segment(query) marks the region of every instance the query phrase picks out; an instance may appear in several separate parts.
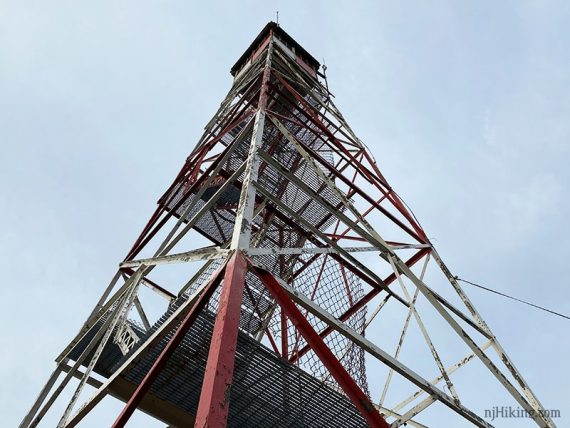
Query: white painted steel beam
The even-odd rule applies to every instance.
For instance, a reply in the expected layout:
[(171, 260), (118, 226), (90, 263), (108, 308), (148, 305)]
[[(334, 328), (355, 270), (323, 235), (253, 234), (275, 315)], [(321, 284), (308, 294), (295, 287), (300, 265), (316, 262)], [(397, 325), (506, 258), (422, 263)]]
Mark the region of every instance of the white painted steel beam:
[(167, 264), (173, 264), (198, 261), (202, 261), (227, 257), (230, 250), (226, 249), (222, 249), (219, 247), (206, 247), (186, 252), (144, 259), (135, 260), (124, 262), (120, 264), (121, 268), (129, 267), (130, 268), (142, 266), (140, 265), (153, 266)]
[[(283, 248), (271, 247), (267, 248), (263, 247), (258, 247), (254, 248), (251, 248), (245, 252), (250, 256), (271, 255), (285, 255), (308, 254), (329, 254), (331, 253), (338, 254), (338, 252), (335, 248), (329, 247), (313, 247), (291, 248)], [(371, 252), (380, 251), (375, 247), (341, 247), (343, 251), (350, 252)]]

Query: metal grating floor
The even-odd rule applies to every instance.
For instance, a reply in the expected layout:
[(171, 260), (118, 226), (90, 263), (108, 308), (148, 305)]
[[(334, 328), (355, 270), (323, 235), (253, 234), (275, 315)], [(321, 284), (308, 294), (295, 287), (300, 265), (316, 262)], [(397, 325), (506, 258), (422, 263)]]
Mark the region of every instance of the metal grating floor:
[[(282, 428), (305, 427), (337, 427), (341, 428), (362, 427), (367, 426), (360, 414), (346, 397), (296, 366), (284, 360), (248, 335), (240, 331), (237, 349), (228, 423), (228, 427), (271, 427)], [(151, 388), (154, 395), (175, 405), (192, 414), (196, 412), (215, 315), (205, 310), (198, 318)], [(94, 370), (99, 374), (107, 378), (129, 357), (123, 355), (110, 339)], [(123, 378), (138, 385), (173, 333), (172, 331), (167, 337), (127, 373)], [(181, 302), (173, 304), (142, 339), (138, 346), (171, 315)], [(95, 333), (95, 329), (74, 348), (70, 355), (70, 359), (76, 359)], [(142, 334), (139, 327), (132, 325), (137, 332)]]

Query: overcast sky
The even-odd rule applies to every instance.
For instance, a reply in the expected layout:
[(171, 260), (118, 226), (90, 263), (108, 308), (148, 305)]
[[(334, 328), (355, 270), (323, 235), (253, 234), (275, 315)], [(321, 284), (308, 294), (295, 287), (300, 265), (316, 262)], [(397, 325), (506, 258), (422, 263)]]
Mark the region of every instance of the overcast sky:
[[(174, 177), (231, 84), (229, 69), (278, 9), (281, 26), (328, 67), (329, 83), (337, 104), (357, 134), (370, 147), (387, 179), (412, 208), (454, 274), (569, 314), (568, 261), (570, 254), (570, 90), (570, 3), (563, 1), (402, 2), (140, 1), (0, 1), (0, 272), (0, 321), (3, 327), (0, 351), (0, 413), (3, 426), (16, 426), (54, 366), (53, 360), (74, 335), (155, 207), (155, 202)], [(559, 427), (570, 422), (569, 328), (570, 322), (471, 288), (466, 289), (546, 407), (562, 411)], [(491, 405), (482, 397), (478, 412)], [(524, 426), (506, 421), (496, 426)]]

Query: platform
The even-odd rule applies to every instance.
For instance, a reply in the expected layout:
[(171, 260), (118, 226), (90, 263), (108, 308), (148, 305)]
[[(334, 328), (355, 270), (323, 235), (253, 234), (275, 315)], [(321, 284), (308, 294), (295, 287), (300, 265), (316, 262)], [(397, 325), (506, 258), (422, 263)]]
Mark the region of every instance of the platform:
[[(245, 333), (240, 331), (237, 348), (234, 381), (232, 385), (228, 427), (274, 427), (278, 428), (309, 427), (349, 428), (367, 426), (359, 412), (345, 396), (300, 368), (286, 361)], [(214, 319), (212, 312), (204, 311), (197, 319), (151, 388), (147, 398), (145, 411), (175, 427), (192, 427), (199, 397)], [(119, 379), (111, 390), (111, 394), (124, 400), (128, 399), (129, 394), (140, 382), (166, 343), (166, 337), (150, 353)], [(130, 355), (123, 356), (118, 347), (110, 339), (95, 367), (95, 372), (106, 378), (113, 374)], [(146, 334), (136, 324), (131, 326), (143, 337), (131, 352), (143, 343), (174, 311), (178, 305), (174, 303)], [(70, 354), (70, 359), (76, 359), (96, 331), (95, 327), (87, 337), (80, 341)], [(167, 337), (172, 337), (173, 331)]]

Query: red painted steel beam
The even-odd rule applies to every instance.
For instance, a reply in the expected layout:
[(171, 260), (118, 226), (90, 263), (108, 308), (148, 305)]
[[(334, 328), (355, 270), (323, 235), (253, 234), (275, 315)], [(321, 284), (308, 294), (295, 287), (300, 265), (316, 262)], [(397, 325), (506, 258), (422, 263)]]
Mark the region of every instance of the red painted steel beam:
[(226, 267), (223, 267), (216, 272), (202, 292), (200, 296), (181, 323), (172, 338), (167, 344), (143, 379), (113, 424), (111, 428), (120, 428), (124, 427), (151, 386), (167, 363), (169, 359), (184, 338), (187, 332), (207, 303), (220, 283), (222, 274)]
[(252, 266), (252, 268), (284, 312), (314, 351), (364, 418), (370, 427), (375, 427), (388, 428), (389, 426), (366, 395), (351, 377), (346, 370), (320, 337), (283, 289), (269, 272)]
[(229, 260), (223, 282), (218, 312), (213, 330), (207, 362), (196, 417), (195, 428), (225, 427), (227, 423), (231, 385), (232, 384), (240, 316), (240, 310), (242, 302), (247, 266), (246, 260), (240, 252), (236, 252)]
[(285, 359), (289, 359), (288, 330), (288, 324), (286, 314), (282, 311), (280, 315), (281, 337), (281, 349), (282, 347), (281, 356)]

